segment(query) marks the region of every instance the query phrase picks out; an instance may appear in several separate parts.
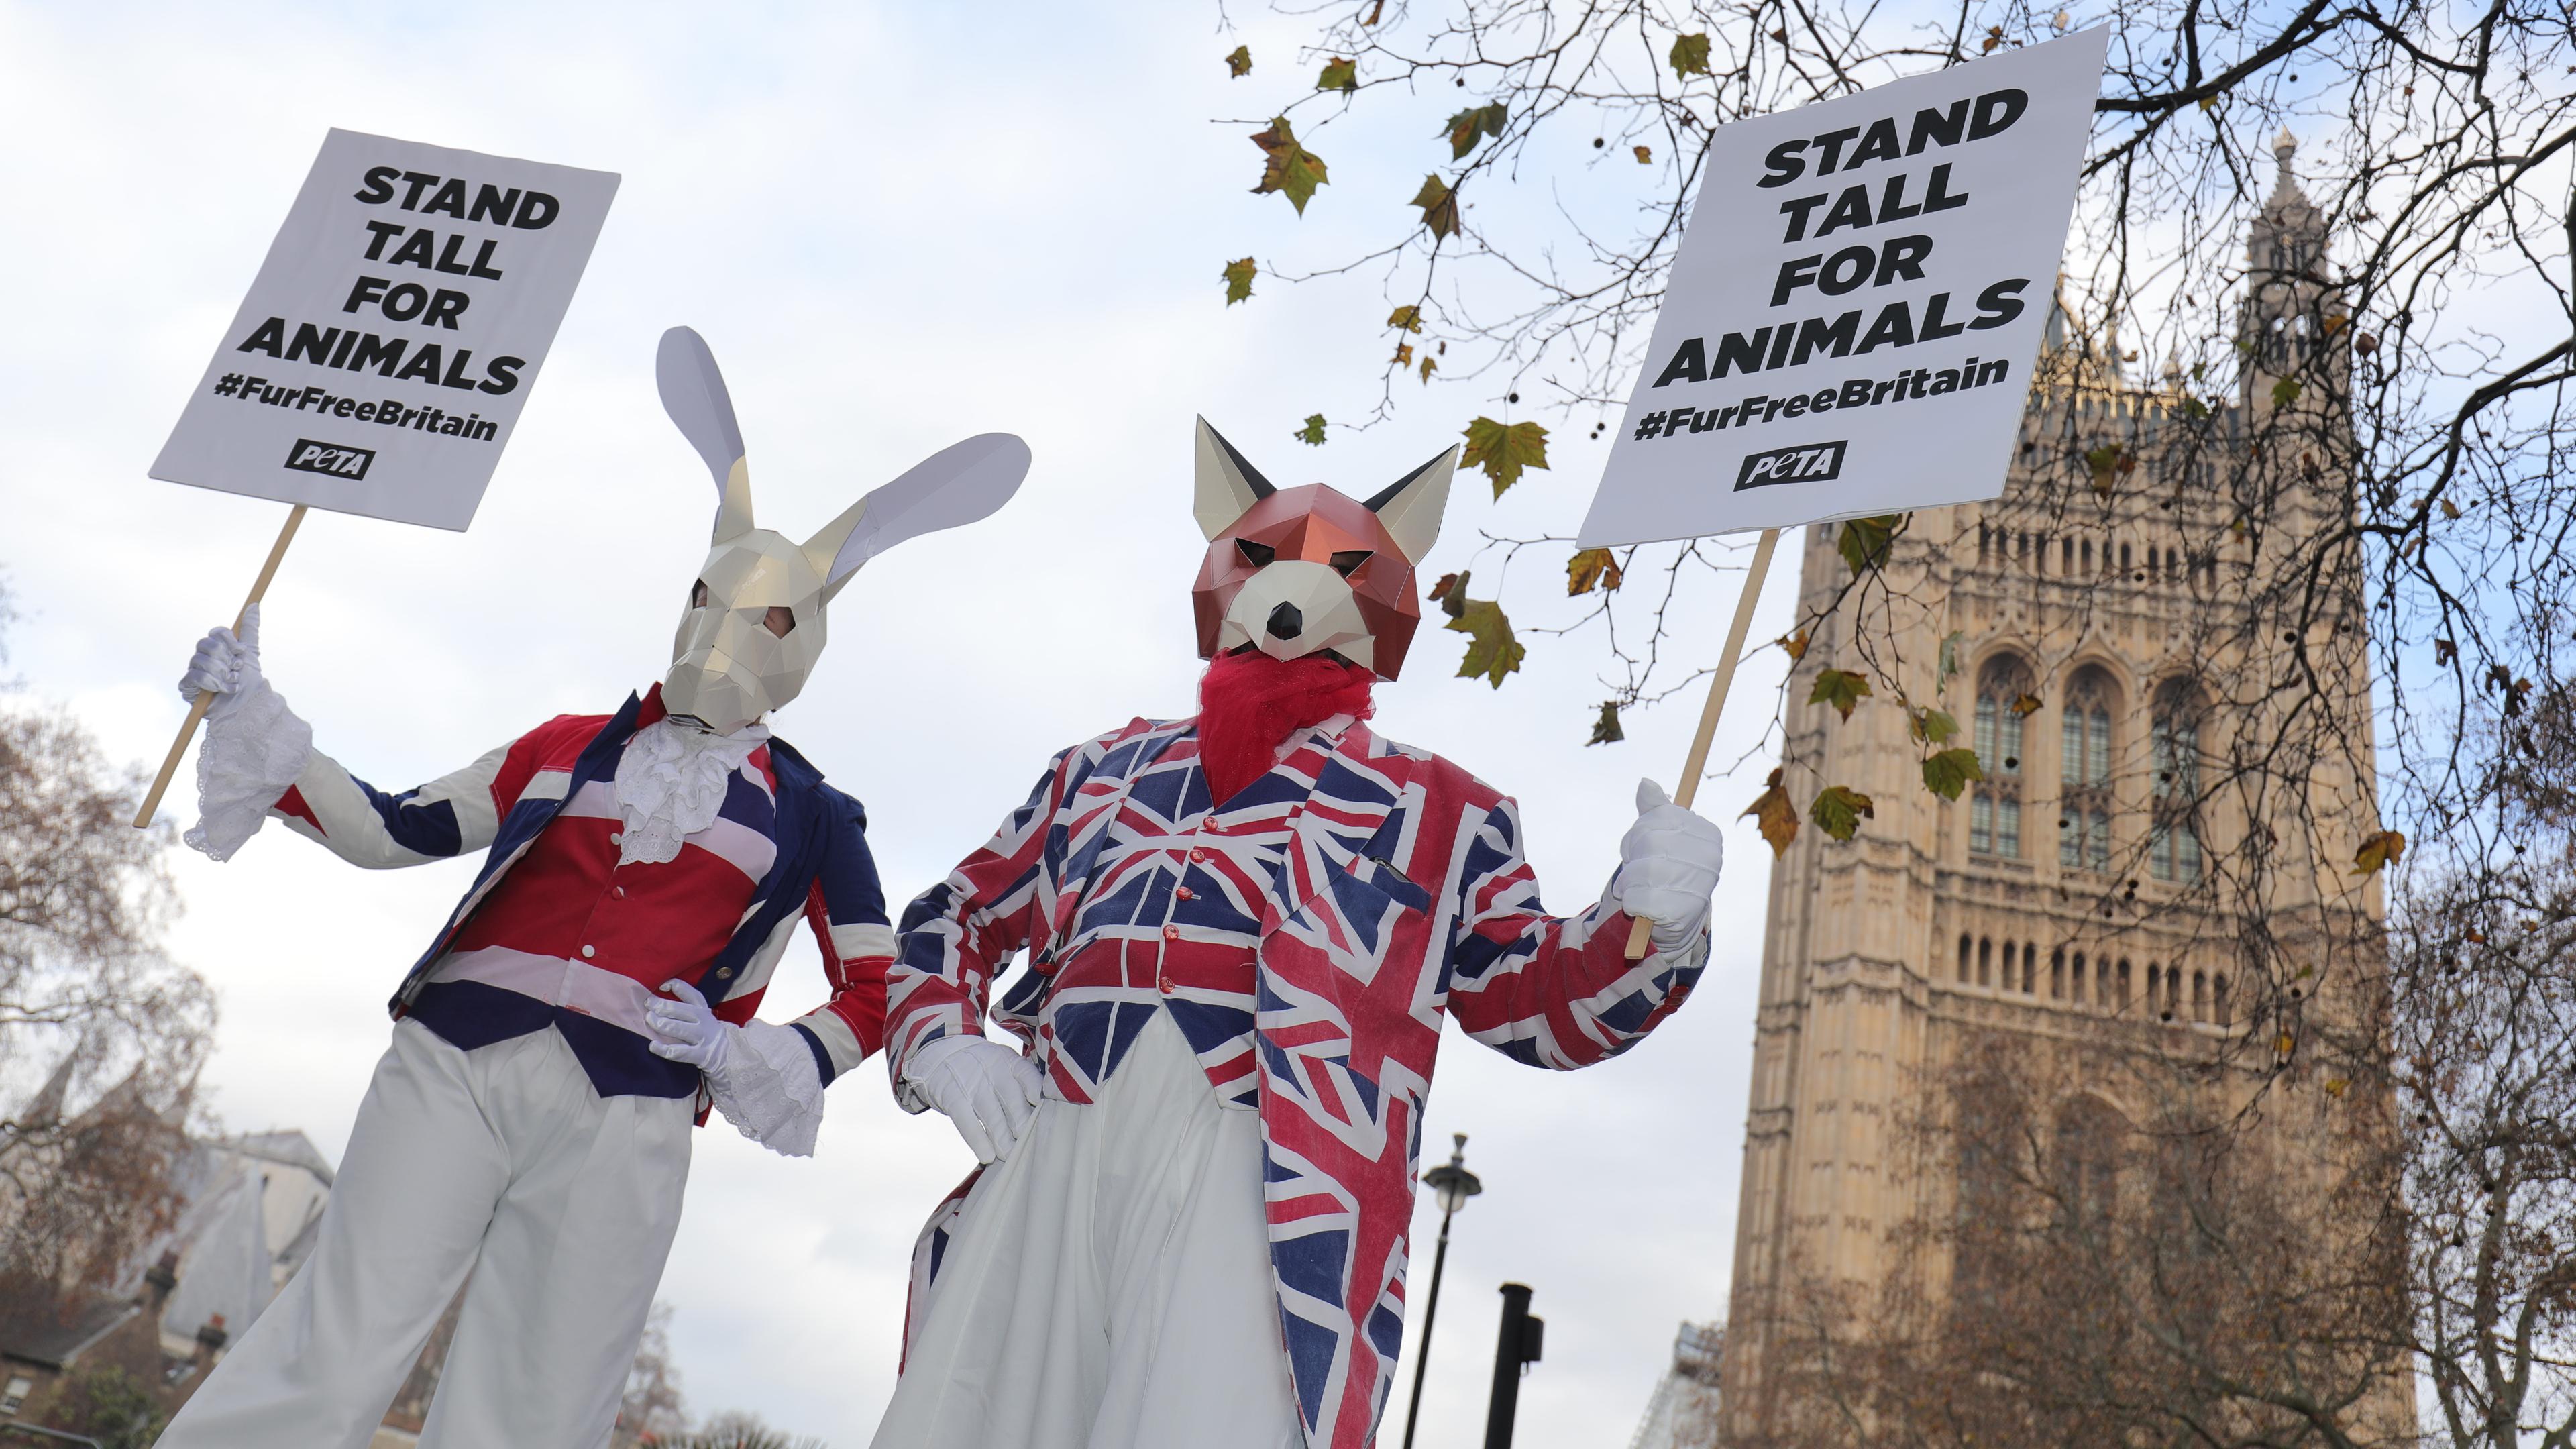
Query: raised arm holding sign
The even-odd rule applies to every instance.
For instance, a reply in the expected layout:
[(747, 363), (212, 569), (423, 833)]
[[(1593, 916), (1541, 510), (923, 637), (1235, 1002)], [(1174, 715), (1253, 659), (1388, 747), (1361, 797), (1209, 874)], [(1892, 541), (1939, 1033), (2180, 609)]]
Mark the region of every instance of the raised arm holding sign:
[[(1579, 538), (1583, 548), (1762, 530), (1675, 798), (1692, 800), (1781, 528), (1999, 496), (2053, 293), (2109, 32), (2099, 29), (1714, 131), (1691, 226), (1678, 250), (1639, 382)], [(1644, 955), (1643, 926), (1631, 938), (1631, 959)]]
[[(618, 176), (336, 130), (330, 131), (244, 301), (151, 471), (151, 477), (294, 504), (234, 627), (240, 630), (264, 593), (309, 506), (461, 531), (470, 522), (581, 277), (619, 183)], [(147, 827), (214, 695), (201, 691), (133, 821)]]

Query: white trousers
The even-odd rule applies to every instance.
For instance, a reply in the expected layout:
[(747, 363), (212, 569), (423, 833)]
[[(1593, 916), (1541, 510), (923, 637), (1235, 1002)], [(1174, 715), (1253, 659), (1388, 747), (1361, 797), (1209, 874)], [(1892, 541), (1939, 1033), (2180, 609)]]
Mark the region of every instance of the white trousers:
[(363, 1102), (310, 1258), (194, 1394), (158, 1441), (162, 1449), (364, 1449), (438, 1319), (470, 1275), (457, 1330), (421, 1438), (422, 1449), (594, 1449), (605, 1444), (682, 1207), (693, 1114), (689, 1099), (599, 1097), (560, 1035), (550, 1029), (465, 1053), (410, 1020), (400, 1021)]
[(1157, 1011), (1092, 1105), (1042, 1101), (1026, 1138), (972, 1187), (953, 1230), (895, 1392), (873, 1442), (875, 1449), (1295, 1449), (1304, 1443), (1279, 1331), (1264, 1215), (1258, 1114), (1222, 1108), (1169, 1013)]

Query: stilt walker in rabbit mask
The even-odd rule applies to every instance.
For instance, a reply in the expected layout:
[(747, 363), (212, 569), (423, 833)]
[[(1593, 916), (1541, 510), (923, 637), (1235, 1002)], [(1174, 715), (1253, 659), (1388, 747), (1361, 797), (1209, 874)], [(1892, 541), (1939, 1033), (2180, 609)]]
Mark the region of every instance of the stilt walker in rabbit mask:
[[(935, 1214), (916, 1255), (905, 1367), (875, 1449), (1365, 1449), (1383, 1411), (1398, 1352), (1420, 1117), (1445, 1016), (1518, 1062), (1570, 1070), (1626, 1050), (1677, 1008), (1702, 968), (1722, 843), (1717, 829), (1643, 782), (1618, 869), (1598, 903), (1568, 918), (1543, 913), (1512, 802), (1450, 762), (1369, 729), (1373, 680), (1396, 678), (1419, 618), (1414, 571), (1436, 537), (1457, 453), (1446, 453), (1363, 501), (1321, 485), (1276, 489), (1202, 420), (1197, 437), (1197, 517), (1210, 542), (1194, 595), (1204, 675), (1195, 719), (1134, 722), (1058, 755), (993, 839), (909, 907), (888, 983), (888, 1062), (903, 1106), (945, 1112), (987, 1166)], [(1652, 923), (1650, 954), (1626, 960), (1632, 917)], [(989, 1017), (1020, 1040), (1009, 1047), (982, 1034)], [(1023, 948), (1031, 969), (995, 989)]]
[[(256, 620), (205, 637), (180, 687), (218, 693), (200, 762), (201, 820), (187, 839), (220, 861), (274, 816), (354, 864), (383, 869), (486, 851), (478, 878), (393, 995), (394, 1039), (362, 1104), (313, 1253), (161, 1437), (171, 1449), (362, 1449), (434, 1324), (463, 1285), (463, 1311), (421, 1438), (429, 1449), (604, 1445), (681, 1209), (692, 1127), (710, 1104), (746, 1135), (788, 1155), (812, 1151), (826, 1085), (880, 1045), (883, 971), (894, 945), (860, 810), (762, 722), (798, 694), (824, 642), (827, 604), (866, 560), (905, 537), (982, 518), (1011, 496), (1029, 461), (1018, 438), (988, 434), (951, 447), (864, 499), (802, 545), (755, 526), (741, 437), (713, 358), (693, 331), (665, 334), (657, 368), (665, 408), (711, 468), (720, 495), (711, 552), (689, 589), (668, 676), (609, 715), (556, 717), (443, 778), (397, 794), (374, 788), (322, 753), (260, 672)], [(769, 977), (800, 918), (812, 923), (835, 997), (789, 1026), (753, 1019)]]

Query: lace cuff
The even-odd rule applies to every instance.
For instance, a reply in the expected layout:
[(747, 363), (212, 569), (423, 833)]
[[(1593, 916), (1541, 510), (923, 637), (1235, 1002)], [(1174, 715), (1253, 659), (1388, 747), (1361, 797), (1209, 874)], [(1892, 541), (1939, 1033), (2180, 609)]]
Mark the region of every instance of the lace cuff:
[(278, 693), (264, 682), (230, 697), (231, 707), (209, 714), (197, 761), (200, 820), (184, 834), (185, 843), (219, 862), (227, 859), (261, 829), (271, 806), (302, 773), (312, 752), (311, 726), (296, 716)]
[(736, 1029), (720, 1075), (709, 1075), (708, 1083), (715, 1106), (741, 1134), (785, 1156), (812, 1156), (824, 1107), (824, 1088), (811, 1048), (794, 1028), (753, 1020)]

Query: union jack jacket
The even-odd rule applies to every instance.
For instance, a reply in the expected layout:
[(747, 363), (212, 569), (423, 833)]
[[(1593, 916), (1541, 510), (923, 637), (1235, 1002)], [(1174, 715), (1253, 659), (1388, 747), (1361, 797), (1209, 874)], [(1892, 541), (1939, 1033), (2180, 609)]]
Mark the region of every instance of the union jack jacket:
[[(1322, 730), (1249, 791), (1275, 795), (1287, 812), (1288, 846), (1261, 902), (1254, 1021), (1271, 1259), (1284, 1345), (1309, 1444), (1321, 1449), (1362, 1449), (1371, 1442), (1397, 1366), (1420, 1119), (1445, 1014), (1455, 1016), (1468, 1035), (1529, 1065), (1568, 1070), (1602, 1060), (1637, 1042), (1682, 1003), (1700, 971), (1705, 947), (1627, 962), (1628, 917), (1600, 904), (1571, 918), (1544, 915), (1513, 802), (1444, 759), (1385, 740), (1357, 723)], [(1049, 976), (1064, 950), (1135, 914), (1125, 891), (1090, 888), (1106, 841), (1186, 831), (1209, 807), (1202, 775), (1183, 791), (1132, 789), (1191, 723), (1142, 721), (1062, 753), (993, 839), (907, 909), (887, 985), (887, 1061), (908, 1110), (928, 1105), (902, 1084), (912, 1052), (945, 1034), (981, 1032), (995, 977), (1023, 947), (1034, 962), (991, 1015), (1030, 1044), (1057, 1090), (1067, 1078), (1046, 1059), (1063, 1048), (1043, 1027)], [(924, 1230), (914, 1272), (916, 1290), (931, 1282), (962, 1188)]]

